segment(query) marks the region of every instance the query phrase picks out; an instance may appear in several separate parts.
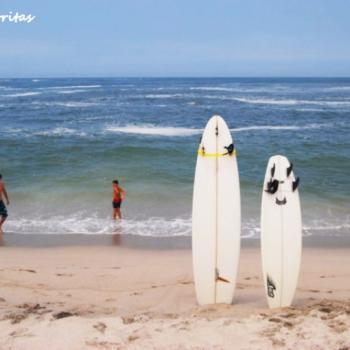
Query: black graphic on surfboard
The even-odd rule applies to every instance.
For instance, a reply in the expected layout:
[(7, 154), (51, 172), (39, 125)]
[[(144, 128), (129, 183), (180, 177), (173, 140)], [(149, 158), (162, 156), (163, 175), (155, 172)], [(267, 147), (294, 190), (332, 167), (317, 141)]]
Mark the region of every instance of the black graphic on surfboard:
[(276, 289), (276, 287), (273, 281), (269, 275), (267, 275), (267, 293), (269, 297), (274, 298), (275, 296), (274, 292)]

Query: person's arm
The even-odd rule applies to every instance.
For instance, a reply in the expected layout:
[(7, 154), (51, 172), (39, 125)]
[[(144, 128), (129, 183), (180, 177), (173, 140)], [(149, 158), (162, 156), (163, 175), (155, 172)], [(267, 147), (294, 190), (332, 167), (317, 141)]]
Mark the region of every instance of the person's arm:
[(123, 200), (124, 200), (126, 195), (126, 191), (124, 189), (120, 188), (121, 198)]
[(9, 205), (10, 203), (8, 194), (5, 187), (5, 184), (3, 184), (3, 193), (6, 200), (6, 204)]

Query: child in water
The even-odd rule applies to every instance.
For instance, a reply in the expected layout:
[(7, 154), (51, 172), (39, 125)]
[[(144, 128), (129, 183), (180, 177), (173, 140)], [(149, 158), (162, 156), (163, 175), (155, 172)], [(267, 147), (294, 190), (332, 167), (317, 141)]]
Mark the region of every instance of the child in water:
[(126, 193), (126, 191), (122, 189), (119, 185), (119, 181), (115, 179), (112, 183), (113, 189), (113, 199), (112, 203), (113, 207), (113, 212), (112, 216), (113, 220), (120, 219), (122, 218), (121, 211), (121, 205), (123, 200), (124, 200)]

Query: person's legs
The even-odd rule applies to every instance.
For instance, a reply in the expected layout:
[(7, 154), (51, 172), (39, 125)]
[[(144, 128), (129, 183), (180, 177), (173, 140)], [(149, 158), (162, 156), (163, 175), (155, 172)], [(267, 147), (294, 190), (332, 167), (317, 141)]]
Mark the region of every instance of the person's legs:
[(112, 217), (113, 220), (116, 220), (117, 214), (117, 209), (115, 208), (113, 208)]
[(118, 218), (121, 219), (122, 217), (120, 208), (119, 208), (116, 210)]
[(3, 232), (2, 228), (4, 223), (6, 220), (8, 216), (7, 209), (3, 201), (0, 201), (0, 234), (4, 233)]
[(0, 234), (4, 233), (3, 232), (2, 227), (7, 218), (7, 216), (1, 216), (0, 223)]

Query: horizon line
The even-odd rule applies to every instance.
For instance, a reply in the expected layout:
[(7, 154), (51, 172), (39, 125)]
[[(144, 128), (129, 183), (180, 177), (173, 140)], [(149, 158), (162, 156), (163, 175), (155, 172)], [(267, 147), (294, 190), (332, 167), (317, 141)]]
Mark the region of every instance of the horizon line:
[(350, 79), (350, 76), (204, 76), (186, 76), (188, 75), (180, 76), (150, 76), (138, 76), (134, 75), (128, 76), (100, 76), (96, 75), (88, 76), (90, 75), (72, 76), (56, 76), (32, 76), (10, 77), (0, 77), (0, 80), (11, 79), (66, 79), (70, 78), (79, 79), (139, 79)]

